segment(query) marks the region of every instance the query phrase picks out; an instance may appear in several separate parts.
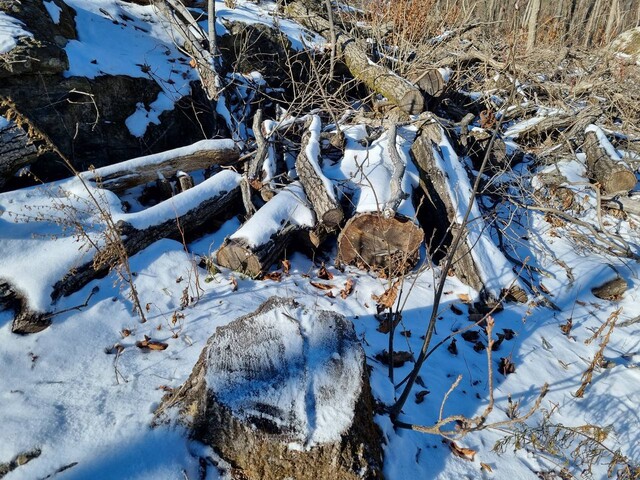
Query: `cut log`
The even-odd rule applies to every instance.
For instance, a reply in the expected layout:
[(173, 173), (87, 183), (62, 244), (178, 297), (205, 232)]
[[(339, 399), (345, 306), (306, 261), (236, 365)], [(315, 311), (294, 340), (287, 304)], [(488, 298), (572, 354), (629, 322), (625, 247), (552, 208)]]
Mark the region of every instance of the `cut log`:
[(583, 149), (586, 156), (587, 172), (590, 178), (601, 185), (602, 189), (605, 194), (612, 194), (622, 192), (627, 193), (636, 186), (637, 180), (633, 171), (622, 159), (608, 140), (600, 128), (594, 125), (590, 125), (586, 130), (585, 141)]
[[(336, 50), (338, 55), (345, 63), (354, 77), (364, 83), (375, 92), (380, 94), (409, 114), (420, 114), (424, 109), (424, 100), (422, 92), (410, 82), (384, 67), (373, 63), (366, 54), (366, 48), (360, 45), (358, 41), (348, 36), (343, 31), (337, 30), (336, 35)], [(288, 3), (286, 13), (304, 26), (319, 33), (326, 38), (330, 38), (331, 30), (329, 22), (299, 2)]]
[[(236, 212), (240, 196), (239, 188), (241, 176), (235, 172), (224, 170), (194, 187), (143, 211), (120, 216), (117, 225), (123, 237), (123, 243), (129, 256), (133, 255), (160, 239), (169, 238), (182, 241), (183, 237), (188, 240), (203, 231), (210, 230), (213, 223), (229, 217)], [(52, 296), (53, 301), (76, 292), (94, 279), (105, 276), (108, 272), (107, 266), (96, 268), (93, 261), (84, 264), (70, 272), (54, 285)]]
[(618, 277), (614, 279), (609, 281), (608, 281), (601, 285), (592, 289), (592, 294), (598, 298), (606, 300), (615, 300), (620, 299), (623, 294), (628, 290), (628, 283), (622, 278)]
[[(472, 187), (467, 173), (450, 143), (443, 129), (436, 123), (426, 123), (422, 128), (411, 149), (414, 161), (420, 172), (421, 185), (426, 197), (425, 208), (421, 216), (425, 221), (422, 226), (435, 242), (441, 253), (453, 255), (453, 268), (458, 278), (488, 298), (498, 298), (502, 289), (518, 284), (516, 275), (512, 272), (512, 266), (489, 236), (488, 229), (476, 201), (470, 202)], [(461, 230), (461, 241), (455, 252), (447, 252), (446, 246)], [(461, 223), (470, 204), (471, 208), (469, 217), (470, 221), (465, 226)], [(432, 254), (436, 253), (432, 247)]]
[(180, 170), (186, 173), (216, 165), (230, 165), (236, 163), (239, 159), (239, 151), (232, 140), (227, 139), (223, 140), (204, 140), (188, 146), (160, 153), (133, 159), (89, 172), (82, 173), (83, 177), (104, 188), (119, 194), (129, 188), (156, 180), (160, 174), (167, 178), (175, 175)]
[[(410, 195), (403, 190), (406, 162), (399, 155), (396, 144), (396, 127), (394, 124), (387, 133), (387, 148), (384, 155), (377, 154), (377, 159), (372, 155), (365, 164), (358, 164), (362, 178), (358, 183), (354, 198), (357, 198), (356, 213), (345, 225), (338, 238), (338, 261), (356, 265), (360, 268), (376, 271), (387, 276), (394, 277), (405, 273), (415, 265), (419, 256), (419, 248), (425, 238), (423, 232), (414, 219), (416, 213), (405, 208), (411, 204), (407, 199)], [(348, 139), (345, 153), (355, 158), (357, 154), (352, 150), (362, 150), (362, 146)], [(372, 147), (374, 152), (379, 151), (380, 145)], [(402, 204), (402, 213), (398, 213)]]
[(190, 175), (182, 171), (178, 171), (177, 175), (179, 186), (180, 191), (183, 192), (189, 189), (194, 187), (194, 180)]
[(430, 97), (438, 98), (442, 96), (451, 73), (450, 69), (442, 68), (437, 69), (429, 69), (411, 79), (416, 86)]
[(155, 425), (174, 421), (187, 428), (191, 436), (211, 447), (234, 467), (234, 477), (250, 480), (312, 479), (377, 480), (382, 478), (381, 434), (373, 421), (374, 412), (364, 354), (351, 322), (339, 314), (299, 304), (292, 299), (272, 297), (255, 311), (217, 329), (207, 342), (190, 376), (183, 386), (165, 398), (156, 413)]
[(321, 121), (319, 116), (313, 115), (308, 127), (303, 134), (301, 148), (295, 164), (297, 172), (306, 195), (312, 205), (319, 223), (329, 230), (335, 229), (345, 217), (337, 198), (337, 191), (334, 185), (323, 173), (320, 164), (321, 160), (320, 149)]
[(295, 235), (302, 230), (311, 229), (316, 225), (316, 219), (302, 188), (297, 181), (285, 187), (251, 217), (240, 229), (226, 239), (216, 254), (216, 262), (220, 266), (241, 272), (253, 278), (257, 278), (266, 273), (271, 265), (278, 259)]
[(5, 185), (6, 181), (20, 169), (34, 161), (37, 156), (37, 148), (30, 140), (27, 133), (21, 128), (12, 122), (0, 117), (0, 189)]

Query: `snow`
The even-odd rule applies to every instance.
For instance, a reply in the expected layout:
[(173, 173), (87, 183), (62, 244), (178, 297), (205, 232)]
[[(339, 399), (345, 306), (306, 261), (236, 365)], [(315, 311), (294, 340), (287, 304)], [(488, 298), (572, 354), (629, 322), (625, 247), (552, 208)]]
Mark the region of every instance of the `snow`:
[(282, 229), (282, 226), (288, 224), (310, 228), (316, 225), (315, 215), (311, 209), (303, 189), (299, 182), (294, 182), (281, 190), (276, 196), (268, 202), (250, 219), (229, 238), (234, 239), (243, 239), (249, 246), (253, 247), (267, 243), (272, 236)]
[[(82, 304), (95, 286), (100, 288), (85, 308), (56, 315), (50, 328), (31, 336), (11, 334), (12, 312), (0, 311), (0, 464), (33, 447), (42, 448), (42, 455), (5, 476), (6, 480), (45, 478), (63, 466), (79, 462), (56, 479), (111, 478), (199, 478), (199, 457), (213, 454), (189, 439), (181, 428), (148, 427), (166, 389), (183, 385), (214, 329), (251, 312), (272, 295), (292, 297), (312, 310), (338, 311), (353, 323), (364, 350), (375, 400), (389, 407), (401, 392), (395, 385), (413, 368), (411, 362), (394, 370), (394, 382), (375, 356), (389, 346), (389, 336), (380, 332), (374, 299), (388, 288), (388, 281), (347, 266), (343, 272), (329, 266), (336, 290), (349, 280), (356, 284), (348, 298), (330, 298), (311, 285), (321, 260), (287, 252), (292, 267), (280, 282), (253, 280), (233, 272), (205, 270), (197, 266), (198, 256), (212, 255), (227, 236), (247, 238), (256, 244), (268, 239), (286, 221), (309, 227), (316, 222), (298, 183), (286, 187), (243, 227), (236, 217), (189, 245), (189, 253), (178, 241), (160, 240), (131, 258), (135, 284), (144, 305), (149, 305), (148, 321), (142, 325), (132, 312), (128, 287), (119, 284), (114, 273), (90, 283), (80, 291), (51, 305), (52, 283), (94, 254), (75, 239), (71, 223), (83, 225), (98, 242), (102, 225), (83, 185), (76, 178), (0, 194), (0, 276), (25, 294), (31, 307), (39, 311), (61, 310)], [(604, 443), (638, 462), (640, 455), (640, 420), (637, 414), (640, 377), (640, 322), (622, 324), (638, 316), (640, 267), (638, 263), (589, 246), (594, 235), (574, 225), (554, 226), (542, 213), (520, 210), (504, 201), (497, 213), (511, 221), (505, 232), (512, 254), (538, 270), (520, 272), (560, 308), (558, 312), (544, 306), (541, 293), (531, 292), (528, 304), (505, 304), (505, 311), (495, 313), (496, 333), (512, 328), (516, 337), (502, 343), (492, 360), (496, 405), (487, 422), (507, 420), (508, 397), (521, 404), (521, 413), (529, 409), (545, 381), (552, 387), (541, 405), (556, 423), (574, 427), (589, 424), (612, 427)], [(120, 74), (157, 79), (164, 91), (152, 105), (139, 107), (129, 121), (132, 131), (138, 134), (181, 94), (195, 75), (174, 46), (170, 35), (151, 8), (102, 0), (68, 0), (78, 12), (79, 39), (69, 42), (70, 75)], [(464, 296), (474, 292), (457, 278), (447, 276), (432, 346), (444, 342), (429, 358), (403, 410), (401, 420), (428, 426), (437, 421), (444, 396), (458, 374), (464, 379), (448, 397), (443, 413), (473, 416), (484, 410), (489, 398), (487, 353), (474, 351), (473, 345), (457, 337), (458, 355), (448, 352), (448, 334), (470, 326)], [(385, 413), (375, 416), (384, 436), (384, 476), (391, 480), (410, 478), (453, 480), (463, 478), (538, 479), (539, 472), (556, 468), (551, 461), (530, 451), (497, 453), (491, 448), (506, 432), (490, 429), (469, 434), (457, 443), (479, 451), (474, 462), (455, 457), (438, 437), (395, 428)], [(377, 138), (361, 125), (343, 127), (347, 142), (344, 158), (336, 165), (323, 164), (323, 173), (349, 195), (358, 211), (383, 209), (391, 171), (385, 134)], [(433, 305), (435, 285), (444, 273), (436, 267), (424, 265), (404, 278), (402, 319), (394, 348), (418, 354)], [(128, 219), (139, 226), (174, 217), (177, 211), (192, 206), (201, 193), (211, 194), (237, 184), (237, 173), (224, 172), (158, 208), (143, 213), (123, 214), (119, 197), (88, 185), (117, 219)], [(595, 193), (586, 178), (583, 153), (538, 170), (523, 166), (521, 180), (540, 188), (540, 173), (561, 173), (576, 196), (579, 219), (598, 226)], [(496, 245), (476, 203), (471, 212), (470, 236), (475, 259), (494, 287), (509, 285), (514, 273)], [(434, 150), (441, 170), (447, 175), (459, 218), (464, 214), (471, 188), (463, 162), (444, 139)], [(327, 406), (314, 425), (307, 421), (293, 450), (334, 439), (346, 424), (345, 401)], [(284, 25), (297, 46), (323, 40), (305, 38), (306, 31), (261, 9), (265, 6), (239, 1), (235, 11), (218, 2), (221, 31), (227, 18)], [(597, 368), (583, 399), (574, 397), (582, 376), (603, 340), (585, 343), (618, 308), (621, 316), (604, 353), (612, 368)], [(234, 148), (233, 140), (210, 141), (96, 170), (100, 176), (163, 161), (204, 148)], [(602, 212), (604, 228), (623, 237), (638, 254), (637, 218), (620, 219)], [(399, 129), (398, 150), (408, 167), (402, 189), (408, 193), (419, 183), (408, 153), (416, 131), (407, 126)], [(15, 48), (19, 36), (31, 36), (17, 20), (0, 12), (0, 54)], [(592, 296), (590, 289), (619, 274), (631, 285), (623, 297), (609, 302)], [(163, 352), (143, 352), (134, 345), (146, 335), (169, 344)], [(293, 402), (305, 419), (306, 411), (298, 389), (293, 388), (275, 402)], [(509, 357), (516, 365), (516, 373), (506, 376), (497, 373), (498, 359)], [(533, 123), (519, 123), (506, 130), (508, 146), (515, 149), (518, 132)], [(312, 320), (296, 314), (309, 339), (313, 337)], [(607, 478), (606, 464), (595, 465), (593, 478)], [(184, 288), (197, 300), (180, 310)], [(320, 366), (313, 381), (332, 386)], [(105, 353), (117, 343), (125, 348), (119, 357)], [(170, 322), (176, 310), (186, 315), (179, 325)], [(408, 217), (414, 214), (410, 200), (400, 208)], [(322, 259), (335, 257), (335, 246), (329, 245)], [(567, 336), (560, 328), (571, 318), (573, 327)], [(415, 403), (415, 394), (428, 389), (424, 402)], [(542, 411), (529, 418), (528, 425), (539, 423)], [(216, 468), (209, 468), (208, 479), (220, 478)], [(480, 461), (491, 466), (493, 473), (480, 471)], [(271, 317), (272, 325), (287, 324), (282, 318)], [(100, 7), (118, 21), (117, 25), (100, 11)], [(554, 111), (542, 111), (536, 122)], [(299, 353), (300, 343), (287, 346)], [(487, 335), (476, 327), (484, 344)], [(631, 154), (608, 150), (625, 158)], [(150, 68), (146, 73), (136, 63)]]
[(158, 117), (164, 111), (173, 109), (176, 101), (190, 93), (189, 82), (197, 78), (195, 71), (188, 65), (188, 61), (174, 44), (174, 38), (154, 7), (123, 3), (117, 3), (110, 0), (70, 0), (66, 2), (77, 11), (76, 20), (78, 39), (69, 41), (65, 48), (69, 61), (69, 68), (65, 76), (83, 76), (89, 78), (95, 78), (102, 75), (124, 75), (137, 78), (151, 78), (163, 89), (158, 97), (149, 107), (139, 104), (135, 111), (126, 123), (133, 136), (142, 137), (150, 123), (158, 124)]
[(23, 28), (24, 24), (20, 21), (8, 15), (4, 12), (0, 11), (0, 54), (8, 53), (18, 45), (18, 40), (22, 37), (33, 37), (33, 34), (27, 31)]
[(618, 162), (622, 161), (621, 155), (617, 152), (615, 148), (607, 138), (605, 134), (602, 129), (597, 126), (592, 124), (588, 126), (585, 130), (585, 132), (594, 132), (598, 139), (600, 145), (606, 152), (609, 157), (613, 160)]
[(224, 170), (192, 188), (180, 193), (165, 201), (137, 213), (115, 215), (115, 220), (123, 220), (139, 230), (168, 221), (174, 220), (179, 217), (194, 209), (205, 199), (214, 198), (239, 187), (241, 180), (241, 175), (230, 170)]
[[(367, 137), (366, 129), (362, 126), (348, 127), (343, 130), (346, 138), (346, 144), (344, 156), (340, 162), (333, 166), (325, 165), (323, 169), (325, 175), (335, 183), (341, 185), (347, 195), (351, 196), (357, 212), (369, 212), (382, 211), (390, 196), (390, 182), (394, 166), (388, 154), (388, 139), (386, 133), (366, 146), (359, 143)], [(401, 159), (407, 166), (402, 183), (402, 188), (405, 193), (410, 193), (419, 184), (419, 176), (415, 166), (411, 160), (409, 151), (415, 134), (415, 128), (411, 127), (398, 128), (397, 147)], [(416, 217), (411, 198), (406, 198), (400, 205), (397, 212), (410, 218)]]
[(59, 24), (60, 20), (60, 16), (63, 9), (57, 5), (54, 1), (44, 1), (43, 4), (55, 24)]

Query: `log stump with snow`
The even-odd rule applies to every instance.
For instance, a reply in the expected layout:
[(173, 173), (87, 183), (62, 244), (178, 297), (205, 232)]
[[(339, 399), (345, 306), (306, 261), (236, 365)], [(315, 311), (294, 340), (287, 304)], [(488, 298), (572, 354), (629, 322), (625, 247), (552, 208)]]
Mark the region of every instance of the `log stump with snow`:
[(636, 176), (629, 166), (625, 163), (600, 128), (594, 125), (590, 125), (585, 131), (585, 142), (583, 147), (586, 157), (587, 168), (589, 177), (600, 184), (604, 193), (609, 194), (623, 192), (627, 193), (634, 188), (637, 182)]
[(251, 480), (312, 479), (382, 479), (380, 434), (373, 421), (373, 403), (366, 371), (364, 353), (351, 323), (341, 315), (303, 306), (291, 299), (272, 297), (254, 312), (217, 329), (207, 343), (187, 382), (163, 402), (157, 413), (159, 420), (174, 419), (188, 428), (192, 436), (210, 446), (244, 478)]
[(261, 208), (245, 223), (236, 232), (226, 239), (216, 254), (216, 261), (220, 266), (234, 270), (256, 278), (267, 272), (270, 266), (275, 262), (298, 233), (311, 229), (316, 225), (316, 218), (311, 208), (300, 183), (294, 182), (283, 189)]
[(394, 123), (387, 132), (387, 150), (385, 155), (380, 156), (378, 162), (372, 158), (366, 161), (371, 170), (364, 172), (365, 164), (360, 165), (363, 178), (359, 185), (358, 200), (356, 207), (356, 213), (345, 225), (338, 238), (338, 259), (342, 262), (356, 265), (360, 268), (377, 271), (391, 277), (404, 274), (417, 263), (419, 255), (419, 249), (424, 239), (423, 231), (414, 219), (398, 212), (400, 205), (409, 198), (410, 194), (402, 190), (406, 172), (406, 161), (399, 155), (396, 142), (397, 127)]

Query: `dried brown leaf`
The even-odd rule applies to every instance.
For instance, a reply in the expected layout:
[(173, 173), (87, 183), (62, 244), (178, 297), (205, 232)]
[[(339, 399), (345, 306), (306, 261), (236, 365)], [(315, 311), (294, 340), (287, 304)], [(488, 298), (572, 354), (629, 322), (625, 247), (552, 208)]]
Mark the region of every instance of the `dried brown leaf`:
[(447, 441), (449, 447), (452, 453), (460, 458), (471, 461), (474, 461), (475, 456), (477, 452), (474, 450), (469, 448), (463, 447), (458, 446), (454, 441)]
[(379, 308), (392, 308), (397, 298), (399, 282), (394, 282), (389, 289), (385, 290), (381, 295), (372, 295), (372, 299), (376, 301)]
[(334, 288), (336, 288), (336, 286), (332, 284), (327, 284), (318, 282), (310, 281), (310, 284), (316, 288), (317, 288), (321, 290), (330, 290)]
[(353, 291), (354, 285), (354, 281), (350, 278), (348, 278), (343, 289), (340, 291), (340, 295), (342, 299), (346, 299)]
[(318, 271), (317, 276), (319, 278), (325, 280), (332, 280), (334, 277), (332, 273), (328, 271), (323, 263)]

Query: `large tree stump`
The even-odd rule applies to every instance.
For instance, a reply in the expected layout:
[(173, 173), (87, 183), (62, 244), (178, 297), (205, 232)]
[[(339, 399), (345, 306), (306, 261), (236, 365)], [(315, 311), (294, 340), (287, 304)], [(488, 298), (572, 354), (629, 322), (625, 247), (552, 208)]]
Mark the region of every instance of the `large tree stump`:
[(604, 193), (609, 194), (621, 192), (628, 192), (635, 187), (637, 180), (634, 172), (623, 161), (606, 137), (600, 128), (594, 125), (590, 125), (586, 130), (585, 141), (583, 148), (585, 154), (588, 174), (590, 178), (601, 185)]
[(318, 222), (330, 230), (337, 228), (344, 216), (342, 209), (338, 201), (336, 188), (328, 178), (323, 173), (320, 164), (320, 145), (321, 121), (319, 116), (313, 115), (308, 127), (303, 134), (301, 150), (296, 160), (296, 169), (307, 196), (312, 205), (317, 217)]
[(357, 195), (356, 213), (345, 225), (338, 238), (338, 260), (368, 270), (373, 270), (391, 277), (403, 274), (415, 265), (419, 256), (419, 248), (424, 238), (423, 231), (412, 217), (398, 213), (400, 207), (411, 195), (403, 190), (403, 182), (406, 172), (406, 163), (399, 155), (396, 143), (397, 126), (393, 124), (387, 133), (387, 154), (377, 158), (372, 157), (364, 164), (360, 165), (362, 179), (359, 183)]
[(210, 446), (244, 478), (251, 480), (281, 480), (287, 478), (299, 480), (332, 479), (349, 480), (382, 478), (380, 434), (373, 421), (373, 402), (365, 366), (365, 356), (351, 323), (339, 314), (305, 307), (290, 299), (272, 297), (254, 312), (217, 329), (207, 343), (187, 382), (173, 394), (165, 399), (157, 412), (157, 419), (175, 418), (189, 429), (192, 437)]
[(237, 231), (226, 239), (216, 254), (216, 261), (220, 266), (241, 272), (254, 278), (259, 277), (268, 271), (269, 267), (276, 261), (298, 232), (313, 228), (316, 224), (316, 219), (303, 190), (297, 181), (285, 187), (259, 210)]
[[(374, 91), (381, 94), (404, 111), (410, 114), (420, 114), (424, 109), (424, 99), (422, 93), (415, 85), (386, 68), (371, 61), (366, 53), (366, 49), (357, 41), (336, 28), (336, 51), (338, 55), (345, 63), (354, 77), (364, 83)], [(317, 32), (326, 38), (330, 38), (331, 27), (329, 21), (324, 19), (301, 3), (295, 2), (286, 6), (286, 13), (308, 28)]]

